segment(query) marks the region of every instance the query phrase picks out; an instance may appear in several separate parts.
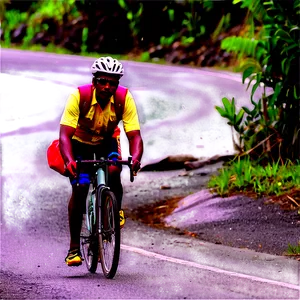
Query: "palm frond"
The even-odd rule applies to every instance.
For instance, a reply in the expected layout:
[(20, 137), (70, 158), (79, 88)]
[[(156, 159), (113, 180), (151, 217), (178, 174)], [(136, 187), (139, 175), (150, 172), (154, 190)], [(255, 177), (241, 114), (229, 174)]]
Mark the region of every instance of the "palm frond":
[(221, 48), (226, 51), (228, 52), (232, 52), (239, 55), (240, 59), (242, 57), (250, 57), (255, 58), (259, 61), (260, 61), (264, 54), (265, 53), (266, 53), (264, 45), (261, 40), (257, 40), (252, 38), (247, 38), (238, 36), (232, 36), (224, 39), (221, 44)]

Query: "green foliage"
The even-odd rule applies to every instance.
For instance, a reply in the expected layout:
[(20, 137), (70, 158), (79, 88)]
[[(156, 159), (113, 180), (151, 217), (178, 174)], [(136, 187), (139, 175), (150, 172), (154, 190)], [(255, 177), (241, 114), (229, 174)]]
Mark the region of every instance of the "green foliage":
[(174, 9), (168, 9), (167, 12), (168, 10), (168, 15), (171, 22), (174, 22), (175, 18), (175, 13)]
[(35, 28), (31, 26), (30, 25), (27, 29), (27, 31), (26, 35), (23, 39), (23, 41), (22, 48), (24, 49), (28, 48), (29, 45), (31, 41), (34, 37), (36, 33), (40, 31), (40, 26), (39, 26)]
[(127, 0), (118, 0), (118, 3), (120, 7), (126, 11), (126, 15), (129, 22), (129, 26), (135, 39), (137, 39), (138, 36), (140, 32), (140, 19), (143, 12), (143, 3), (139, 2), (140, 3), (134, 3), (137, 5), (130, 5), (125, 1)]
[[(300, 93), (299, 84), (300, 30), (299, 26), (300, 2), (286, 2), (259, 0), (235, 0), (234, 3), (239, 3), (250, 10), (248, 18), (252, 20), (252, 26), (254, 18), (260, 24), (257, 28), (257, 33), (253, 32), (253, 25), (247, 37), (229, 37), (223, 40), (221, 46), (225, 51), (236, 53), (239, 59), (243, 59), (241, 65), (243, 73), (243, 84), (248, 80), (247, 88), (252, 87), (251, 94), (251, 103), (254, 108), (243, 107), (245, 114), (243, 122), (240, 126), (233, 126), (232, 116), (224, 113), (224, 109), (216, 108), (222, 116), (229, 119), (229, 123), (240, 134), (240, 148), (245, 154), (252, 153), (256, 159), (260, 156), (269, 159), (289, 159), (296, 160), (300, 155), (300, 141), (299, 137), (300, 129)], [(264, 87), (261, 97), (256, 103), (252, 98), (260, 86)]]
[(213, 176), (210, 180), (208, 184), (208, 187), (211, 188), (217, 193), (222, 196), (225, 195), (227, 195), (229, 186), (230, 178), (231, 174), (229, 170), (225, 168), (223, 168), (220, 170), (220, 174), (217, 176)]
[(219, 112), (221, 116), (228, 119), (229, 120), (228, 124), (234, 127), (234, 129), (241, 134), (242, 128), (240, 125), (243, 119), (244, 113), (244, 109), (240, 109), (236, 114), (236, 109), (235, 100), (233, 97), (231, 103), (225, 96), (222, 100), (223, 104), (223, 108), (218, 106), (216, 106), (217, 111)]
[(2, 23), (1, 24), (1, 30), (3, 30), (4, 36), (4, 44), (5, 46), (9, 46), (11, 42), (11, 37), (10, 35), (12, 30), (17, 28), (18, 26), (26, 21), (27, 17), (27, 13), (25, 12), (21, 12), (17, 10), (8, 10), (10, 11), (5, 11), (5, 17)]
[(35, 2), (37, 3), (33, 3), (33, 8), (34, 6), (35, 13), (32, 14), (30, 18), (30, 22), (37, 23), (43, 19), (46, 18), (53, 18), (58, 21), (62, 22), (65, 15), (67, 15), (70, 17), (77, 17), (79, 16), (79, 12), (77, 11), (76, 4), (76, 0), (42, 0), (40, 1)]
[(206, 30), (204, 24), (201, 24), (201, 15), (200, 15), (196, 12), (192, 10), (192, 12), (186, 12), (185, 14), (186, 18), (182, 21), (182, 25), (185, 27), (186, 27), (190, 37), (198, 37), (205, 34)]
[(37, 45), (34, 45), (30, 47), (31, 50), (36, 51), (40, 51), (53, 53), (62, 54), (72, 54), (72, 52), (64, 48), (58, 47), (56, 45), (49, 43), (45, 48), (44, 46), (41, 50), (41, 46)]
[(188, 35), (183, 37), (184, 44), (187, 45), (192, 43), (197, 39), (202, 36), (206, 34), (206, 28), (205, 23), (203, 20), (203, 14), (195, 8), (195, 2), (199, 2), (197, 4), (202, 6), (203, 11), (204, 13), (212, 9), (213, 5), (213, 2), (208, 0), (208, 1), (201, 0), (199, 1), (189, 0), (187, 1), (190, 6), (190, 10), (184, 13), (185, 17), (182, 22), (182, 27), (186, 28)]
[(39, 1), (34, 1), (32, 2), (30, 10), (26, 12), (21, 12), (17, 10), (6, 10), (4, 13), (4, 19), (1, 25), (1, 29), (3, 29), (4, 35), (4, 45), (8, 47), (11, 43), (10, 35), (12, 31), (22, 24), (27, 24), (27, 28), (26, 35), (23, 40), (22, 48), (28, 48), (31, 42), (31, 41), (38, 32), (45, 31), (48, 29), (48, 25), (42, 23), (45, 18), (52, 18), (61, 23), (62, 23), (65, 16), (74, 18), (79, 16), (79, 13), (76, 7), (76, 0), (41, 0)]
[(151, 61), (149, 52), (147, 51), (148, 52), (143, 52), (141, 55), (140, 59), (142, 62), (146, 62)]
[(183, 46), (187, 46), (191, 44), (195, 41), (195, 37), (191, 36), (190, 37), (182, 36), (181, 39), (181, 43)]
[[(171, 46), (176, 40), (180, 41), (183, 46), (188, 46), (192, 44), (207, 33), (205, 24), (206, 20), (204, 18), (206, 13), (213, 8), (213, 1), (203, 0), (198, 1), (190, 0), (185, 1), (186, 6), (182, 7), (187, 11), (184, 11), (183, 16), (184, 16), (181, 22), (181, 28), (169, 36), (161, 36), (160, 40), (160, 44), (167, 47)], [(173, 22), (175, 21), (175, 11), (167, 5), (166, 8), (170, 21)], [(231, 18), (228, 15), (222, 18), (222, 22), (219, 32), (228, 25), (228, 20)]]
[(231, 19), (231, 15), (230, 13), (226, 13), (228, 14), (222, 16), (216, 28), (212, 34), (212, 40), (215, 41), (222, 31), (223, 32), (224, 32), (229, 28)]
[(175, 33), (168, 37), (163, 36), (162, 35), (160, 39), (160, 43), (162, 46), (166, 46), (168, 47), (172, 45), (180, 36), (180, 34), (179, 33)]
[(223, 98), (222, 99), (223, 107), (217, 106), (215, 106), (216, 110), (218, 111), (220, 115), (228, 120), (227, 124), (229, 125), (239, 134), (238, 139), (239, 139), (238, 143), (236, 142), (234, 138), (233, 137), (233, 142), (236, 149), (240, 151), (242, 150), (243, 136), (244, 128), (241, 124), (243, 120), (244, 115), (245, 111), (242, 107), (237, 113), (236, 110), (235, 100), (233, 97), (231, 101), (225, 97)]
[(233, 4), (236, 4), (241, 3), (241, 8), (248, 8), (250, 12), (254, 15), (257, 20), (266, 20), (268, 17), (268, 15), (264, 6), (264, 4), (268, 4), (268, 3), (272, 4), (273, 1), (272, 0), (268, 1), (254, 0), (233, 0)]
[(229, 37), (223, 40), (221, 45), (222, 49), (224, 49), (229, 52), (233, 52), (238, 54), (240, 59), (241, 58), (245, 56), (249, 56), (254, 58), (258, 61), (260, 61), (262, 57), (266, 54), (267, 50), (265, 48), (266, 45), (263, 41), (254, 39), (255, 38), (248, 38), (242, 37), (238, 36), (240, 37)]
[(26, 20), (27, 16), (27, 13), (25, 12), (21, 13), (20, 11), (16, 10), (10, 10), (5, 12), (5, 20), (2, 22), (5, 23), (8, 27), (8, 29), (12, 29), (17, 27), (19, 25)]
[(207, 11), (211, 11), (213, 9), (214, 5), (213, 2), (214, 4), (214, 0), (202, 0), (203, 2), (203, 6), (206, 12)]
[(84, 53), (87, 51), (87, 45), (88, 33), (88, 29), (89, 28), (85, 27), (82, 32), (82, 39), (81, 52)]
[(286, 253), (286, 255), (291, 256), (300, 256), (300, 242), (299, 240), (298, 245), (293, 245), (289, 243), (288, 246)]
[(284, 194), (293, 189), (299, 189), (300, 183), (300, 165), (291, 163), (290, 161), (281, 166), (279, 162), (269, 163), (265, 166), (260, 165), (252, 162), (248, 155), (244, 158), (238, 157), (238, 159), (229, 163), (229, 165), (221, 169), (218, 175), (211, 178), (207, 186), (217, 193), (222, 196), (226, 196), (237, 193), (254, 193), (260, 196), (272, 196), (274, 195), (279, 196)]
[[(25, 19), (22, 23), (29, 28), (24, 46), (29, 47), (31, 36), (37, 37), (38, 32), (47, 30), (41, 26), (46, 21), (51, 27), (51, 35), (50, 40), (58, 44), (61, 41), (62, 35), (55, 39), (52, 34), (57, 24), (62, 27), (67, 26), (68, 31), (72, 20), (80, 16), (80, 12), (84, 17), (74, 26), (79, 27), (83, 24), (91, 30), (97, 30), (91, 25), (91, 19), (96, 17), (95, 12), (91, 7), (101, 10), (102, 12), (114, 10), (117, 12), (112, 17), (124, 22), (123, 17), (127, 18), (127, 24), (130, 28), (134, 42), (134, 46), (137, 50), (140, 46), (143, 50), (157, 44), (160, 39), (163, 46), (168, 46), (178, 41), (184, 46), (188, 46), (192, 44), (197, 43), (202, 39), (209, 39), (210, 34), (217, 19), (214, 12), (215, 1), (203, 0), (164, 1), (152, 6), (147, 2), (140, 0), (135, 1), (129, 0), (119, 0), (113, 3), (111, 1), (67, 0), (38, 0), (29, 2), (27, 6), (31, 5), (29, 9), (25, 14)], [(230, 14), (226, 14), (220, 21), (218, 31), (220, 32), (228, 27), (230, 20)], [(153, 30), (150, 34), (146, 24), (151, 28), (151, 23), (156, 25), (155, 28), (161, 28), (161, 30)], [(132, 41), (127, 39), (124, 48), (132, 46)], [(3, 28), (3, 31), (6, 35), (8, 42), (10, 34), (12, 33)], [(111, 38), (111, 43), (120, 42), (120, 40)], [(88, 47), (97, 47), (91, 40)], [(10, 29), (9, 31), (15, 30), (21, 23), (19, 22), (16, 26)], [(14, 1), (13, 7), (18, 7), (18, 1)], [(74, 30), (71, 34), (80, 34), (80, 31)], [(0, 3), (2, 5), (9, 0), (4, 0)], [(218, 17), (220, 15), (220, 11), (216, 9)], [(89, 35), (98, 34), (89, 31)], [(46, 36), (41, 34), (38, 40)], [(48, 35), (45, 44), (49, 43)], [(25, 5), (20, 4), (20, 10)], [(83, 44), (83, 51), (87, 48)], [(125, 35), (129, 32), (124, 29)], [(76, 37), (77, 43), (80, 38)], [(6, 26), (2, 22), (2, 27)]]

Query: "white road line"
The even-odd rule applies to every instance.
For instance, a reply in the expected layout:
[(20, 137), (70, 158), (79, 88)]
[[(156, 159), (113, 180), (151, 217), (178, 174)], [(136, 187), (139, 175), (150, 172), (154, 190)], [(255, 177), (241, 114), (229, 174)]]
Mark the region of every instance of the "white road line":
[(292, 284), (266, 279), (254, 276), (233, 272), (220, 269), (213, 267), (207, 266), (197, 263), (176, 258), (163, 255), (153, 252), (148, 251), (143, 249), (122, 244), (121, 245), (121, 249), (129, 251), (140, 254), (146, 256), (162, 260), (183, 265), (217, 273), (225, 274), (231, 276), (247, 279), (253, 281), (271, 284), (272, 285), (288, 288), (300, 291), (300, 286)]

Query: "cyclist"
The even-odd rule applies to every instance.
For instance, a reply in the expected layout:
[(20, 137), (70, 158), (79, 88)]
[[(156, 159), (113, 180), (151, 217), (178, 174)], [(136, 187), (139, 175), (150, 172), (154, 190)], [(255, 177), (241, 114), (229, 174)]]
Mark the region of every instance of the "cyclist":
[[(88, 170), (81, 170), (78, 177), (76, 173), (77, 168), (76, 161), (78, 158), (85, 159), (94, 159), (94, 152), (99, 160), (100, 157), (106, 157), (112, 152), (120, 152), (119, 143), (119, 138), (113, 137), (113, 133), (118, 124), (114, 107), (114, 95), (118, 87), (120, 78), (124, 75), (124, 70), (122, 64), (117, 60), (111, 57), (101, 57), (95, 60), (91, 67), (93, 92), (90, 107), (85, 117), (80, 115), (80, 94), (78, 89), (74, 90), (69, 96), (60, 123), (60, 131), (59, 140), (61, 153), (70, 176), (70, 180), (72, 187), (72, 194), (68, 205), (68, 209), (70, 236), (70, 247), (65, 261), (68, 266), (77, 266), (82, 264), (82, 257), (80, 251), (80, 236), (82, 221), (82, 216), (85, 209), (85, 203), (89, 186), (89, 177)], [(129, 142), (129, 150), (133, 160), (133, 170), (135, 176), (140, 167), (140, 163), (143, 152), (143, 143), (140, 131), (139, 121), (135, 102), (130, 91), (127, 91), (122, 116), (123, 126)], [(120, 211), (120, 225), (123, 226), (125, 221), (121, 205), (123, 190), (120, 177), (121, 170), (121, 166), (109, 166), (109, 173), (108, 184), (113, 192), (115, 193)]]

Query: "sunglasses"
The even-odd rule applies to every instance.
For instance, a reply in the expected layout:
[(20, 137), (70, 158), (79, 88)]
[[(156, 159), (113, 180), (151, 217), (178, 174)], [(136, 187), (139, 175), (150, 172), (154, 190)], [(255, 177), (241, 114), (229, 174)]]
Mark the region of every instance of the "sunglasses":
[(117, 87), (119, 83), (119, 81), (114, 80), (110, 80), (103, 78), (95, 78), (95, 82), (98, 84), (103, 85), (107, 85), (105, 84), (109, 83), (109, 85), (113, 87)]

